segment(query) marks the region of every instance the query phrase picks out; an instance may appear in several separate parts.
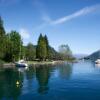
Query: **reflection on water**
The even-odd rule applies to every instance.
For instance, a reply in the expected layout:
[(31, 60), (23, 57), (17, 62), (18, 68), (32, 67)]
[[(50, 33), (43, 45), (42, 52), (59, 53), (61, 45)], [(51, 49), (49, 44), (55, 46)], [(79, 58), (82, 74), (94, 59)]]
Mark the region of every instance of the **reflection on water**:
[(22, 84), (18, 85), (20, 86), (16, 86), (16, 81), (18, 81), (19, 80), (21, 84), (23, 82), (23, 76), (21, 73), (19, 76), (19, 72), (15, 70), (11, 69), (5, 69), (5, 70), (0, 72), (0, 100), (3, 98), (8, 98), (6, 99), (13, 98), (15, 100), (17, 100), (18, 97), (21, 93)]
[(39, 85), (38, 90), (39, 93), (46, 93), (48, 90), (49, 89), (48, 84), (50, 76), (50, 67), (46, 66), (41, 66), (37, 68), (36, 69), (36, 78), (38, 82)]
[[(75, 99), (80, 100), (80, 97), (82, 97), (85, 99), (87, 98), (92, 100), (92, 99), (94, 100), (93, 97), (89, 97), (87, 96), (94, 93), (98, 99), (96, 100), (100, 100), (100, 96), (97, 94), (100, 94), (100, 71), (98, 71), (97, 66), (93, 66), (95, 65), (89, 62), (82, 62), (75, 64), (68, 63), (64, 62), (66, 63), (55, 65), (45, 65), (34, 67), (36, 66), (29, 67), (28, 69), (20, 68), (8, 69), (4, 69), (0, 70), (0, 100), (5, 100), (9, 99), (14, 100), (27, 100), (27, 97), (30, 97), (30, 100), (37, 99), (46, 99), (51, 100), (50, 96), (51, 97), (52, 95), (52, 100), (56, 100), (60, 98), (62, 100), (71, 100)], [(19, 84), (15, 84), (18, 80)], [(84, 92), (84, 96), (82, 95)], [(40, 96), (44, 95), (43, 96), (43, 97)], [(98, 86), (96, 87), (93, 86)], [(84, 87), (86, 88), (83, 88)]]
[(70, 79), (72, 72), (72, 64), (68, 64), (67, 62), (67, 64), (65, 63), (61, 65), (61, 68), (59, 65), (59, 71), (60, 77), (66, 79)]

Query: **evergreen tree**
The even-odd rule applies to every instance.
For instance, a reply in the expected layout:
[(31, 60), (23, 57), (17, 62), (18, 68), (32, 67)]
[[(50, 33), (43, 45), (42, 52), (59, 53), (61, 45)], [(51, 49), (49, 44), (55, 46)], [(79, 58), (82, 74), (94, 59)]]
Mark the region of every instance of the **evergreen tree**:
[(3, 59), (5, 52), (5, 48), (6, 50), (5, 45), (5, 30), (3, 26), (3, 21), (0, 16), (0, 59)]
[(40, 53), (41, 49), (40, 44), (43, 37), (42, 38), (42, 34), (39, 35), (41, 36), (39, 36), (37, 45), (36, 50), (36, 58), (39, 59), (41, 58), (41, 51)]
[(38, 40), (38, 42), (36, 50), (36, 57), (41, 60), (46, 60), (47, 54), (47, 47), (45, 39), (42, 35), (41, 33)]
[(50, 58), (49, 45), (48, 39), (46, 35), (45, 34), (44, 39), (46, 44), (46, 48), (47, 52), (46, 57), (48, 60)]
[(42, 60), (46, 60), (47, 56), (47, 47), (46, 42), (44, 37), (43, 36), (41, 43), (41, 48)]

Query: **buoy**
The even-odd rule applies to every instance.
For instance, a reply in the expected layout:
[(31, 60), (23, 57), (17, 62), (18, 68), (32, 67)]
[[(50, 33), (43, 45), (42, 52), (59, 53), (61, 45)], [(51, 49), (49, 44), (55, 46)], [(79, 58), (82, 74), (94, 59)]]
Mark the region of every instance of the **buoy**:
[(19, 82), (17, 80), (16, 85), (19, 85)]

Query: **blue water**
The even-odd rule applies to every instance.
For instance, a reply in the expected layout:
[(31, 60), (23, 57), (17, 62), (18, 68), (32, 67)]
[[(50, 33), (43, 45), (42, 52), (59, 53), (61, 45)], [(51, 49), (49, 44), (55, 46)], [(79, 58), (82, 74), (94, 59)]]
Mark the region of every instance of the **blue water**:
[[(16, 68), (10, 69), (5, 69), (1, 68), (0, 71), (0, 100), (100, 100), (100, 67), (98, 66), (97, 66), (91, 62), (81, 62), (73, 64), (69, 64), (65, 62), (66, 63), (55, 65), (36, 66), (32, 66), (28, 69), (20, 69)], [(16, 83), (18, 80), (19, 84), (17, 85)]]

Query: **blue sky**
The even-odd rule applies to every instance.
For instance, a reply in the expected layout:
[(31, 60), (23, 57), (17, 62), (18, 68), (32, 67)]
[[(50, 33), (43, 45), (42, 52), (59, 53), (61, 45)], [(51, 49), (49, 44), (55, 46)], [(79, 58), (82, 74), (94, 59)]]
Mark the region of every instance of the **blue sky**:
[(100, 0), (0, 0), (0, 14), (2, 17), (4, 21), (4, 25), (7, 32), (8, 32), (12, 30), (17, 30), (21, 35), (25, 44), (29, 43), (27, 42), (31, 42), (36, 45), (38, 37), (40, 33), (46, 34), (48, 36), (51, 47), (52, 45), (57, 51), (60, 44), (69, 44), (73, 52), (73, 53), (78, 54), (90, 54), (95, 51), (99, 49), (100, 49)]

